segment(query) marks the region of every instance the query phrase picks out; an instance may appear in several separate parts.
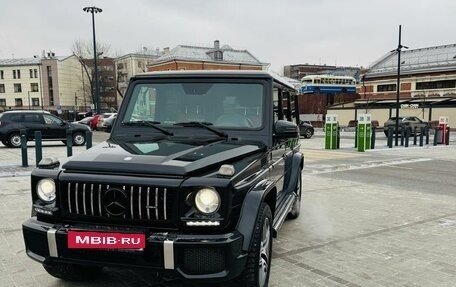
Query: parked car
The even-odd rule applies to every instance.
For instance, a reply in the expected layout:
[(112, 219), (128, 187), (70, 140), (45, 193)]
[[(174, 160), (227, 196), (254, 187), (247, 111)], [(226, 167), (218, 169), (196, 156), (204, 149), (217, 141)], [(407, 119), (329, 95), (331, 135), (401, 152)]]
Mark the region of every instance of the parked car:
[(66, 134), (67, 130), (71, 131), (74, 146), (75, 145), (83, 145), (86, 140), (85, 132), (90, 129), (85, 125), (74, 123), (69, 123), (45, 111), (40, 111), (23, 110), (19, 111), (6, 111), (0, 114), (0, 140), (5, 146), (17, 148), (21, 146), (21, 141), (20, 130), (25, 128), (28, 141), (29, 140), (35, 140), (35, 131), (41, 131), (43, 141), (60, 140), (66, 143)]
[(106, 132), (111, 132), (112, 128), (113, 125), (116, 118), (117, 118), (117, 114), (114, 115), (109, 117), (103, 120), (101, 125), (101, 129)]
[(311, 138), (313, 136), (314, 132), (314, 128), (310, 122), (305, 121), (301, 121), (299, 125), (299, 130), (300, 136), (302, 136), (307, 139)]
[(114, 113), (102, 113), (100, 117), (99, 116), (98, 121), (96, 126), (96, 130), (103, 130), (103, 123), (106, 119), (114, 117), (118, 114)]
[(87, 117), (86, 117), (78, 121), (75, 121), (75, 123), (83, 124), (89, 126), (91, 121), (94, 118), (91, 116)]
[(398, 119), (399, 123), (398, 130), (395, 129), (396, 121), (396, 117), (392, 117), (387, 120), (384, 124), (384, 132), (385, 136), (388, 136), (388, 131), (389, 127), (393, 127), (393, 134), (397, 134), (402, 132), (403, 129), (405, 133), (407, 130), (411, 136), (412, 135), (416, 132), (418, 135), (421, 131), (422, 126), (424, 128), (429, 126), (429, 124), (414, 116), (407, 116), (405, 117), (399, 117)]
[[(87, 279), (94, 275), (104, 275), (100, 270), (105, 266), (124, 268), (141, 267), (157, 273), (172, 273), (193, 284), (214, 286), (225, 282), (238, 287), (267, 287), (272, 263), (273, 237), (277, 237), (286, 218), (295, 219), (300, 215), (302, 183), (303, 155), (300, 151), (298, 124), (287, 120), (299, 112), (281, 107), (282, 120), (275, 120), (273, 107), (275, 89), (280, 98), (289, 102), (297, 97), (295, 87), (279, 77), (264, 71), (221, 71), (180, 71), (144, 74), (133, 76), (108, 140), (70, 158), (62, 165), (51, 159), (33, 171), (31, 177), (31, 204), (34, 215), (22, 224), (26, 254), (42, 264), (49, 275), (66, 280)], [(185, 122), (180, 120), (182, 114), (186, 116)]]

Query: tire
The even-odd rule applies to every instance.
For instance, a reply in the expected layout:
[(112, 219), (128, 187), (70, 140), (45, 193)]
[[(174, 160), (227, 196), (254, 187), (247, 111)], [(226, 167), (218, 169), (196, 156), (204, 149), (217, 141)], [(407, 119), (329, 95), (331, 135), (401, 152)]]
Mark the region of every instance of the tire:
[(69, 281), (84, 281), (92, 279), (98, 275), (103, 267), (98, 267), (86, 266), (64, 263), (52, 263), (50, 264), (43, 264), (44, 269), (52, 276), (57, 278)]
[(301, 173), (298, 177), (296, 186), (295, 190), (297, 195), (297, 199), (295, 201), (292, 208), (287, 217), (289, 219), (295, 219), (299, 217), (300, 213), (301, 204), (302, 186), (302, 175)]
[(72, 134), (73, 145), (76, 146), (80, 146), (85, 144), (86, 140), (85, 134), (81, 132), (76, 132)]
[(247, 287), (263, 287), (268, 286), (271, 266), (272, 246), (273, 242), (272, 237), (272, 215), (271, 210), (268, 204), (262, 203), (257, 220), (256, 221), (252, 247), (248, 254), (246, 266), (242, 274), (237, 278), (230, 282), (228, 286)]
[(304, 132), (304, 138), (308, 139), (312, 137), (313, 134), (311, 130), (310, 129), (306, 129)]
[(8, 146), (13, 148), (17, 148), (21, 147), (21, 137), (19, 133), (13, 133), (9, 135), (7, 144)]

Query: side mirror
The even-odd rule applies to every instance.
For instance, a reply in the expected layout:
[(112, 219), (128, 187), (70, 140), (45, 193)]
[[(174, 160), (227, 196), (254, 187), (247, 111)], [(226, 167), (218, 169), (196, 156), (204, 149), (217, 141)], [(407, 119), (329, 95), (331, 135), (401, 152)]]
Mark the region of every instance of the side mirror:
[(299, 129), (297, 125), (293, 122), (291, 122), (284, 120), (279, 120), (275, 122), (274, 127), (274, 136), (277, 138), (287, 139), (288, 138), (298, 138), (299, 136)]

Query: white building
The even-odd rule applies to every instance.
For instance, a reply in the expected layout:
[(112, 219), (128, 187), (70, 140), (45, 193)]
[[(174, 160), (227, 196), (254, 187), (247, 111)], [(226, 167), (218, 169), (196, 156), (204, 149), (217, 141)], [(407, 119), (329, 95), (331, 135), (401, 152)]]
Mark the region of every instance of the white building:
[(12, 109), (43, 109), (51, 111), (74, 111), (83, 100), (89, 106), (92, 102), (90, 91), (84, 88), (84, 81), (88, 81), (87, 77), (80, 62), (76, 56), (57, 57), (52, 53), (48, 53), (47, 56), (31, 58), (11, 59), (0, 59), (0, 111)]
[[(143, 51), (138, 52), (134, 53), (130, 53), (119, 57), (115, 59), (116, 71), (118, 87), (123, 96), (125, 92), (131, 77), (137, 74), (147, 72), (147, 66), (152, 63), (163, 54), (159, 49), (151, 50), (144, 48)], [(121, 100), (117, 101), (120, 103)]]
[(23, 58), (19, 59), (0, 59), (0, 110), (15, 109), (41, 109), (43, 102), (41, 67), (41, 63), (40, 59), (34, 58)]

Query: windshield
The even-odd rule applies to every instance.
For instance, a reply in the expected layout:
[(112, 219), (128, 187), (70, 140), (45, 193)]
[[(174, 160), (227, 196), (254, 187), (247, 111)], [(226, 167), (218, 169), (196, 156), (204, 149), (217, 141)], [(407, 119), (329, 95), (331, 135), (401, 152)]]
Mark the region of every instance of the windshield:
[(263, 85), (258, 83), (221, 83), (200, 82), (196, 83), (170, 83), (138, 84), (134, 87), (133, 94), (122, 122), (149, 121), (168, 127), (176, 127), (176, 124), (190, 122), (201, 122), (214, 127), (241, 129), (255, 129), (262, 126), (263, 95)]

